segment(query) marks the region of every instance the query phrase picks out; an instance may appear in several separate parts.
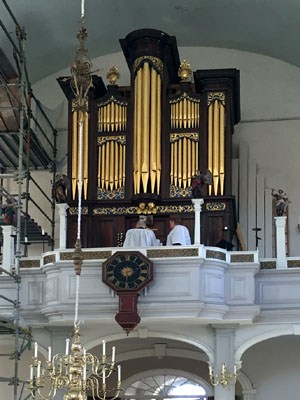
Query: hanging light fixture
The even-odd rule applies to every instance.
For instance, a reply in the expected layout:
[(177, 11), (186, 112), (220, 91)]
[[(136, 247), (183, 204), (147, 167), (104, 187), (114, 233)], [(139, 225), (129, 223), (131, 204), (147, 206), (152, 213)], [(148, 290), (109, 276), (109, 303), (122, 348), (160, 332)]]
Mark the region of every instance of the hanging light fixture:
[[(64, 396), (64, 400), (87, 400), (87, 393), (91, 393), (93, 399), (106, 399), (108, 394), (111, 400), (115, 399), (119, 396), (121, 389), (121, 366), (117, 365), (117, 380), (116, 387), (110, 390), (107, 389), (107, 380), (116, 369), (115, 356), (115, 347), (112, 348), (111, 360), (108, 361), (106, 350), (106, 342), (102, 340), (102, 355), (100, 359), (86, 351), (80, 342), (78, 314), (79, 296), (79, 282), (83, 259), (81, 247), (81, 208), (82, 186), (82, 149), (83, 119), (79, 117), (79, 154), (78, 167), (79, 171), (78, 180), (78, 211), (77, 238), (73, 257), (76, 275), (76, 294), (74, 328), (74, 339), (70, 347), (70, 339), (66, 338), (66, 347), (65, 354), (60, 353), (53, 356), (51, 347), (48, 348), (48, 359), (44, 366), (38, 358), (38, 343), (34, 344), (34, 352), (33, 363), (30, 368), (29, 388), (33, 399), (49, 400), (55, 397), (57, 390), (65, 388), (67, 392)], [(88, 91), (92, 87), (91, 62), (87, 55), (87, 51), (84, 47), (84, 42), (88, 36), (84, 24), (84, 0), (81, 0), (81, 26), (77, 36), (80, 45), (71, 68), (71, 86), (75, 97), (73, 104), (80, 115), (88, 111)]]

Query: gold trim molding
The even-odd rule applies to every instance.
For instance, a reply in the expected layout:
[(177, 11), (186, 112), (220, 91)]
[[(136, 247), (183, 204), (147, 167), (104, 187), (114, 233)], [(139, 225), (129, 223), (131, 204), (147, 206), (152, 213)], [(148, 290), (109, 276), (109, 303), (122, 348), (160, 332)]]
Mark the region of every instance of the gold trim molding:
[(157, 72), (162, 73), (163, 69), (163, 62), (159, 58), (152, 56), (141, 56), (134, 61), (133, 65), (133, 69), (134, 73), (136, 73), (138, 69), (143, 65), (141, 64), (145, 61), (150, 61), (154, 68)]
[[(68, 209), (69, 214), (72, 215), (78, 215), (78, 207), (72, 207)], [(82, 215), (87, 215), (88, 213), (88, 207), (82, 207), (81, 212)]]
[(123, 106), (127, 106), (129, 104), (125, 101), (122, 101), (117, 99), (113, 96), (112, 96), (103, 102), (101, 102), (97, 103), (97, 107), (99, 108), (109, 104), (112, 102), (113, 102), (119, 105)]
[(209, 92), (207, 98), (207, 104), (208, 106), (213, 102), (216, 100), (218, 100), (220, 102), (225, 106), (225, 93), (223, 92)]
[(180, 140), (180, 139), (187, 138), (195, 142), (198, 142), (199, 140), (199, 133), (195, 132), (191, 133), (171, 133), (170, 136), (170, 143), (173, 143)]
[[(139, 209), (139, 207), (132, 206), (134, 207), (102, 207), (94, 208), (93, 210), (93, 214), (96, 215), (129, 215), (140, 214)], [(174, 205), (170, 206), (157, 206), (157, 213), (161, 214), (180, 213), (193, 213), (194, 211), (193, 205), (187, 205), (181, 206), (183, 205), (177, 206)]]
[(207, 211), (225, 211), (227, 206), (225, 202), (217, 203), (219, 202), (207, 202), (209, 203), (205, 203), (205, 206)]
[[(92, 251), (86, 252), (88, 251), (84, 251), (82, 252), (83, 258), (83, 260), (94, 259), (106, 259), (112, 255), (112, 252), (110, 251)], [(60, 253), (60, 260), (62, 261), (73, 260), (74, 252), (75, 251), (70, 251), (72, 252), (64, 252)]]
[(198, 249), (196, 248), (193, 249), (190, 248), (186, 249), (167, 249), (151, 250), (147, 250), (147, 257), (150, 258), (157, 258), (178, 257), (198, 257)]
[(105, 143), (110, 142), (108, 141), (113, 141), (123, 145), (127, 144), (126, 143), (126, 136), (124, 135), (120, 135), (122, 136), (98, 136), (97, 141), (98, 145), (102, 145)]

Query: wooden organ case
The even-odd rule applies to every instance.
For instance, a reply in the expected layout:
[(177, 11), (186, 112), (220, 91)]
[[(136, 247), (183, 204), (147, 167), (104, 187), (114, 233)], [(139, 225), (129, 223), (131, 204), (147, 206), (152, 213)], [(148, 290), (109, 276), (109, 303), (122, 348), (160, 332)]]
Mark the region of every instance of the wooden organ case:
[[(160, 31), (149, 29), (143, 29), (132, 32), (120, 41), (131, 75), (131, 84), (127, 87), (120, 87), (116, 84), (105, 85), (100, 77), (93, 76), (93, 87), (89, 93), (89, 112), (81, 116), (72, 110), (72, 94), (69, 77), (57, 79), (69, 101), (68, 173), (71, 183), (69, 198), (67, 246), (73, 247), (76, 239), (78, 180), (78, 155), (79, 143), (77, 123), (79, 116), (84, 120), (82, 175), (83, 179), (82, 228), (82, 247), (109, 247), (118, 245), (129, 228), (133, 227), (140, 214), (153, 215), (153, 227), (157, 237), (163, 244), (169, 231), (168, 218), (170, 214), (178, 213), (190, 231), (192, 242), (194, 235), (194, 217), (191, 186), (192, 178), (196, 171), (209, 169), (213, 177), (213, 184), (206, 188), (201, 216), (201, 242), (206, 245), (214, 246), (222, 239), (231, 240), (236, 225), (234, 198), (231, 194), (231, 152), (233, 128), (240, 120), (239, 89), (239, 73), (236, 69), (198, 70), (194, 72), (194, 83), (180, 80), (179, 73), (180, 63), (176, 39)], [(229, 228), (225, 234), (224, 227)]]

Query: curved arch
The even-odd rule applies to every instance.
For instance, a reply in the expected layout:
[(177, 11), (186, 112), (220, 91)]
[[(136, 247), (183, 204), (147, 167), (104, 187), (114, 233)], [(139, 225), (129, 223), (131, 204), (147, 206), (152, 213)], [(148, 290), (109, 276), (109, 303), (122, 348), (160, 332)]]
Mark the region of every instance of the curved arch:
[(213, 396), (213, 389), (211, 385), (206, 381), (200, 377), (191, 373), (182, 370), (172, 369), (153, 369), (138, 373), (125, 380), (122, 384), (125, 393), (128, 388), (135, 382), (151, 376), (158, 375), (174, 375), (181, 376), (189, 380), (193, 381), (202, 386), (205, 390), (208, 396)]
[(254, 388), (252, 383), (249, 378), (244, 372), (240, 371), (239, 372), (238, 377), (238, 381), (240, 384), (242, 388), (242, 393), (245, 394), (252, 394), (252, 396), (255, 396), (256, 394), (256, 389)]
[(288, 326), (290, 327), (285, 327), (279, 330), (274, 330), (268, 331), (252, 337), (246, 341), (236, 349), (235, 354), (235, 362), (238, 363), (240, 362), (244, 352), (248, 349), (256, 344), (265, 340), (281, 336), (288, 335), (292, 335), (296, 334), (294, 327)]
[[(176, 341), (190, 344), (204, 351), (208, 357), (210, 363), (214, 363), (214, 353), (213, 349), (206, 344), (200, 341), (191, 338), (176, 334), (162, 332), (148, 331), (146, 336), (149, 338), (153, 338), (168, 339)], [(105, 340), (108, 342), (126, 339), (128, 338), (125, 332), (123, 333), (119, 333), (114, 335), (104, 336), (100, 338), (94, 339), (87, 342), (85, 346), (87, 350), (88, 350), (99, 345), (100, 340)], [(133, 338), (134, 337), (139, 338), (139, 332), (133, 332), (129, 335)]]
[[(166, 357), (174, 357), (190, 359), (207, 363), (208, 361), (205, 355), (196, 351), (177, 348), (166, 348)], [(141, 358), (156, 357), (154, 347), (130, 351), (118, 354), (118, 362), (141, 359)]]

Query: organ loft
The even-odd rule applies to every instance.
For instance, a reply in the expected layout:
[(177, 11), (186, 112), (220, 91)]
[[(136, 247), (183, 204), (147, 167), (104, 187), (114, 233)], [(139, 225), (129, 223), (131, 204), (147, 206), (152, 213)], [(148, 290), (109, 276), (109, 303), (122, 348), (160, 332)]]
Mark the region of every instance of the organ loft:
[(81, 174), (83, 179), (82, 196), (82, 246), (86, 248), (117, 246), (127, 230), (133, 227), (141, 214), (152, 215), (156, 237), (164, 244), (169, 230), (168, 218), (172, 213), (180, 214), (183, 223), (194, 238), (194, 212), (192, 202), (191, 181), (197, 170), (203, 171), (210, 169), (212, 176), (212, 184), (204, 188), (204, 201), (201, 214), (201, 242), (208, 246), (214, 246), (222, 239), (231, 240), (236, 228), (235, 200), (231, 190), (231, 154), (233, 127), (240, 121), (239, 71), (235, 69), (197, 70), (192, 73), (188, 63), (179, 59), (176, 38), (158, 30), (142, 29), (131, 33), (119, 41), (130, 72), (130, 81), (127, 86), (117, 86), (118, 71), (113, 67), (108, 74), (109, 83), (106, 87), (101, 77), (92, 75), (93, 85), (88, 92), (88, 111), (74, 111), (74, 96), (70, 86), (70, 76), (57, 79), (69, 102), (68, 157), (68, 174), (71, 184), (68, 197), (67, 247), (75, 247), (78, 208), (79, 147), (78, 120), (83, 121)]

